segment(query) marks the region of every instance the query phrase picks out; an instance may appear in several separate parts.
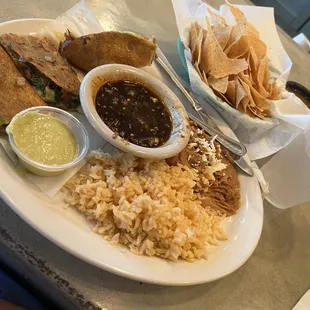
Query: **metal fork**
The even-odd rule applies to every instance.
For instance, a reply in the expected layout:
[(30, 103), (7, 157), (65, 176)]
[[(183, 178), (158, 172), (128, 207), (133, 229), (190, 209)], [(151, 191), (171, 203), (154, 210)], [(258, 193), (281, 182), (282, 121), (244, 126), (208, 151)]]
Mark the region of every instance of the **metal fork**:
[[(199, 103), (194, 97), (195, 96), (192, 92), (187, 90), (183, 85), (183, 83), (173, 69), (170, 69), (169, 67), (157, 52), (156, 61), (164, 70), (170, 77), (182, 92), (196, 112), (201, 121), (199, 121), (200, 125), (211, 135), (217, 135), (216, 140), (231, 152), (232, 157), (236, 165), (242, 169), (247, 175), (253, 176), (254, 172), (252, 169), (242, 156), (246, 154), (247, 151), (245, 146), (241, 143), (231, 138), (224, 134), (212, 119), (204, 112), (202, 107)], [(198, 124), (198, 120), (196, 119), (196, 120)], [(160, 49), (158, 48), (161, 54)]]

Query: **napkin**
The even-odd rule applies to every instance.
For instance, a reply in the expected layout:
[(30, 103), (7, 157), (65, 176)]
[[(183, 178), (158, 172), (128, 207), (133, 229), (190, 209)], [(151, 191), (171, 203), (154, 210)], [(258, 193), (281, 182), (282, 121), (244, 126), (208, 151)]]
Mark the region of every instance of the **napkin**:
[(310, 308), (310, 290), (308, 290), (302, 297), (295, 306), (292, 310), (309, 310)]
[(310, 112), (300, 99), (284, 90), (292, 64), (279, 39), (275, 25), (273, 8), (246, 6), (238, 6), (248, 19), (258, 30), (261, 38), (268, 45), (268, 50), (269, 68), (273, 77), (277, 78), (278, 85), (282, 87), (283, 91), (282, 95), (283, 99), (272, 102), (272, 117), (261, 120), (257, 118), (253, 118), (239, 112), (215, 96), (211, 89), (202, 82), (198, 74), (191, 63), (191, 52), (188, 47), (189, 39), (189, 29), (192, 22), (197, 21), (203, 26), (206, 24), (205, 17), (209, 15), (208, 8), (213, 11), (221, 14), (226, 18), (227, 22), (232, 24), (232, 16), (227, 6), (221, 6), (220, 13), (205, 3), (198, 0), (172, 0), (180, 38), (185, 47), (185, 55), (191, 87), (193, 91), (205, 99), (203, 106), (212, 105), (223, 118), (235, 133), (239, 140), (247, 146), (249, 156), (253, 160), (264, 158), (277, 152), (287, 145), (305, 129), (310, 123)]
[(261, 169), (266, 181), (269, 185), (269, 193), (265, 198), (273, 205), (282, 209), (288, 208), (305, 202), (310, 201), (310, 179), (309, 175), (310, 169), (310, 126), (301, 133), (287, 146), (268, 161)]

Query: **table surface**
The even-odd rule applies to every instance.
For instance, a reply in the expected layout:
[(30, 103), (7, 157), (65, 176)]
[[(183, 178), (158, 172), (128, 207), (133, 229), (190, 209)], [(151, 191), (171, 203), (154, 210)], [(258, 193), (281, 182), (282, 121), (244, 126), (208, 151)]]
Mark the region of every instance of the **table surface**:
[[(145, 309), (202, 309), (291, 309), (310, 286), (310, 249), (309, 245), (310, 229), (310, 203), (285, 210), (279, 210), (266, 203), (264, 205), (265, 214), (263, 232), (257, 248), (251, 258), (238, 270), (225, 278), (215, 282), (192, 287), (163, 287), (136, 282), (118, 277), (91, 266), (70, 255), (47, 240), (20, 219), (4, 202), (0, 200), (0, 260), (8, 264), (45, 295), (53, 299), (58, 305), (67, 309)], [(104, 8), (99, 18), (103, 23), (109, 19), (109, 12), (118, 12), (122, 13), (121, 23), (133, 30), (155, 35), (159, 44), (176, 70), (184, 77), (185, 73), (176, 54), (176, 42), (177, 32), (173, 10), (169, 0), (92, 0), (91, 6)], [(32, 17), (55, 18), (75, 4), (74, 0), (61, 1), (37, 0), (1, 0), (0, 22), (13, 19)], [(283, 32), (279, 30), (284, 47), (294, 63), (290, 79), (297, 81), (310, 88), (310, 57)], [(209, 0), (210, 4), (217, 8), (224, 1), (218, 0)], [(129, 12), (137, 17), (133, 22), (127, 16)], [(235, 3), (244, 4), (244, 1), (231, 1)]]

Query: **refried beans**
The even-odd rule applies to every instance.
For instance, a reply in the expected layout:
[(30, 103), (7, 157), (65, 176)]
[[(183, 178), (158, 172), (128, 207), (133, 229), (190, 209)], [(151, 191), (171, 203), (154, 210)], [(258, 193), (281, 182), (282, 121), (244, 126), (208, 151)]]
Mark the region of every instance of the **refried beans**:
[(237, 173), (233, 165), (233, 161), (228, 151), (222, 146), (216, 142), (203, 130), (198, 127), (194, 122), (191, 122), (192, 130), (190, 141), (185, 149), (180, 154), (166, 160), (169, 165), (176, 165), (179, 163), (187, 166), (195, 170), (199, 176), (199, 181), (196, 186), (195, 191), (200, 197), (203, 206), (218, 210), (220, 214), (224, 214), (230, 216), (236, 213), (240, 206), (240, 186)]

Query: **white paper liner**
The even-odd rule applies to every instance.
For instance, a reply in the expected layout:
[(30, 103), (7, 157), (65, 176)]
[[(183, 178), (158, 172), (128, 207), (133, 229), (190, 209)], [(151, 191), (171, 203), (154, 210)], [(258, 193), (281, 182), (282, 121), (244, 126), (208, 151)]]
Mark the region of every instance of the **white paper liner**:
[[(207, 9), (209, 8), (215, 12), (223, 14), (229, 23), (233, 23), (232, 15), (226, 5), (220, 7), (220, 13), (208, 5), (198, 0), (172, 0), (176, 18), (180, 38), (185, 46), (185, 54), (188, 70), (190, 82), (193, 91), (206, 100), (202, 104), (205, 109), (207, 105), (212, 105), (225, 120), (242, 143), (243, 142), (247, 147), (249, 156), (253, 160), (263, 158), (275, 153), (287, 145), (310, 124), (310, 110), (293, 94), (283, 91), (283, 100), (274, 101), (272, 104), (272, 118), (266, 118), (264, 121), (257, 118), (252, 118), (234, 109), (220, 99), (215, 96), (211, 89), (202, 82), (198, 74), (191, 63), (191, 53), (188, 47), (189, 39), (189, 31), (191, 23), (195, 21), (199, 22), (201, 25), (205, 25), (205, 17), (209, 15)], [(288, 78), (292, 63), (284, 49), (278, 36), (274, 19), (274, 13), (272, 8), (248, 6), (238, 6), (243, 12), (249, 21), (259, 30), (261, 39), (268, 45), (268, 51), (269, 67), (272, 76), (277, 78), (277, 82), (283, 89)]]

